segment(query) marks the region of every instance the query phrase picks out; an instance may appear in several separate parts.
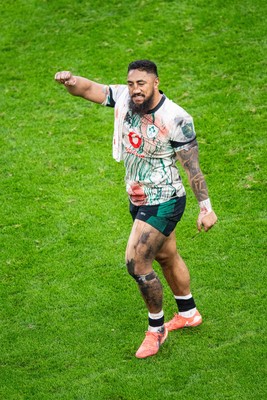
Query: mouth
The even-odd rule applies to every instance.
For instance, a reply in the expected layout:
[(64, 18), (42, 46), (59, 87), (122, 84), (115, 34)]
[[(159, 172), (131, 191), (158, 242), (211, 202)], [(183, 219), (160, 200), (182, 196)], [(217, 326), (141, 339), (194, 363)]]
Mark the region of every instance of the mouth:
[(136, 94), (138, 95), (133, 95), (132, 98), (133, 101), (136, 102), (142, 102), (145, 98), (145, 96), (141, 94)]

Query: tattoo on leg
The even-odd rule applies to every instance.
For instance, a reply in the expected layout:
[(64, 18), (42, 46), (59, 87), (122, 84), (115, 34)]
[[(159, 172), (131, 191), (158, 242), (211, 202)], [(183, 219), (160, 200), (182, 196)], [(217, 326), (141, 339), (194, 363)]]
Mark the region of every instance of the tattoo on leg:
[(130, 259), (132, 260), (127, 260), (126, 264), (128, 272), (131, 276), (135, 276), (134, 275), (135, 262), (134, 259)]
[(164, 239), (162, 240), (159, 238), (158, 240), (154, 240), (154, 242), (150, 241), (149, 240), (150, 237), (152, 232), (151, 231), (142, 233), (136, 245), (134, 246), (135, 248), (136, 253), (138, 253), (142, 252), (145, 261), (149, 260), (153, 260), (155, 256), (161, 247), (163, 243)]
[(135, 249), (139, 248), (137, 247), (141, 245), (146, 245), (148, 241), (150, 234), (150, 232), (144, 232), (146, 233), (142, 233), (137, 243), (134, 247)]
[(158, 277), (154, 271), (153, 272), (147, 275), (147, 279), (146, 279), (142, 276), (139, 277), (144, 279), (142, 279), (137, 280), (139, 287), (140, 291), (149, 310), (150, 309), (161, 309), (162, 307), (162, 286), (160, 281)]
[(162, 286), (160, 281), (158, 277), (154, 271), (153, 271), (146, 275), (135, 275), (134, 270), (135, 263), (133, 259), (131, 260), (127, 260), (127, 265), (128, 273), (134, 278), (137, 283), (143, 298), (149, 310), (150, 309), (162, 309)]
[(141, 271), (151, 271), (153, 261), (156, 255), (163, 244), (165, 239), (164, 235), (155, 235), (152, 229), (142, 233), (141, 233), (132, 249), (127, 253), (133, 258), (127, 257), (126, 262), (128, 273), (134, 278), (138, 285), (139, 289), (148, 309), (152, 312), (156, 312), (162, 309), (162, 299), (163, 299), (161, 282), (156, 274), (153, 270), (147, 274), (141, 275), (136, 274)]
[(145, 232), (144, 234), (143, 232), (140, 238), (139, 241), (141, 244), (146, 244), (148, 240), (151, 233), (152, 232)]
[(151, 259), (153, 254), (153, 250), (152, 246), (149, 245), (149, 247), (148, 245), (145, 253), (144, 256), (146, 260), (147, 260)]

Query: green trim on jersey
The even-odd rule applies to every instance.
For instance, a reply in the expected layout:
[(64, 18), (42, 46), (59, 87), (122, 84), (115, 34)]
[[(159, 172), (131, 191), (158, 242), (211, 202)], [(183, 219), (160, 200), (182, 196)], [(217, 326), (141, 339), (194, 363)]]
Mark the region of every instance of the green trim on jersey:
[[(196, 137), (192, 118), (186, 111), (163, 95), (160, 101), (155, 108), (142, 117), (136, 114), (132, 114), (131, 110), (127, 109), (127, 102), (126, 105), (126, 112), (122, 128), (122, 151), (124, 163), (126, 170), (125, 180), (127, 192), (132, 203), (138, 206), (142, 205), (154, 205), (166, 202), (175, 196), (181, 197), (185, 195), (185, 191), (176, 163), (176, 152), (186, 148), (191, 141)], [(126, 85), (110, 85), (110, 95), (107, 100), (106, 105), (112, 106), (111, 101), (111, 97), (114, 102), (116, 109), (116, 103), (125, 91)], [(119, 107), (114, 111), (118, 113)]]

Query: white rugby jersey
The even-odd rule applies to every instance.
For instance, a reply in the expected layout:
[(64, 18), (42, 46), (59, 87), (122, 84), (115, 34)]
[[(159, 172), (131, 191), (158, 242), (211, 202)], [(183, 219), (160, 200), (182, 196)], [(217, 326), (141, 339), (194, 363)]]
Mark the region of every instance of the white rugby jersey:
[[(196, 136), (192, 117), (182, 108), (170, 100), (163, 94), (159, 104), (142, 117), (128, 110), (123, 122), (122, 133), (122, 143), (123, 159), (126, 170), (125, 180), (126, 182), (126, 189), (131, 202), (135, 205), (156, 205), (167, 201), (173, 197), (180, 197), (186, 194), (176, 163), (176, 153), (187, 146)], [(111, 85), (104, 105), (114, 107), (120, 96), (125, 91), (126, 85)]]

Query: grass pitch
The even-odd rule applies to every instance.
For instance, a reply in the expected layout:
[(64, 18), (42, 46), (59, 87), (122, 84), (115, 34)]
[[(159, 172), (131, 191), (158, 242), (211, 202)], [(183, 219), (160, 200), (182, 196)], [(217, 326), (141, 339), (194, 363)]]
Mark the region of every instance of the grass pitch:
[[(266, 397), (266, 331), (265, 314), (266, 286), (266, 59), (266, 2), (260, 0), (228, 1), (127, 1), (121, 2), (41, 0), (18, 0), (1, 4), (0, 68), (0, 175), (0, 231), (1, 317), (0, 326), (0, 397), (5, 400), (41, 400), (52, 399), (77, 400), (262, 399)], [(190, 269), (193, 293), (205, 322), (195, 329), (172, 333), (156, 357), (143, 360), (135, 359), (134, 354), (147, 328), (146, 311), (133, 280), (127, 275), (124, 265), (124, 252), (131, 225), (123, 178), (123, 166), (114, 162), (111, 156), (113, 111), (70, 96), (52, 80), (56, 71), (67, 69), (103, 83), (125, 83), (127, 63), (140, 58), (148, 58), (157, 62), (163, 91), (193, 116), (198, 136), (202, 169), (206, 176), (210, 195), (220, 222), (209, 232), (195, 235), (198, 206), (184, 178), (188, 194), (186, 213), (177, 229), (178, 246)], [(164, 281), (165, 293), (164, 307), (166, 318), (170, 318), (177, 308)]]

